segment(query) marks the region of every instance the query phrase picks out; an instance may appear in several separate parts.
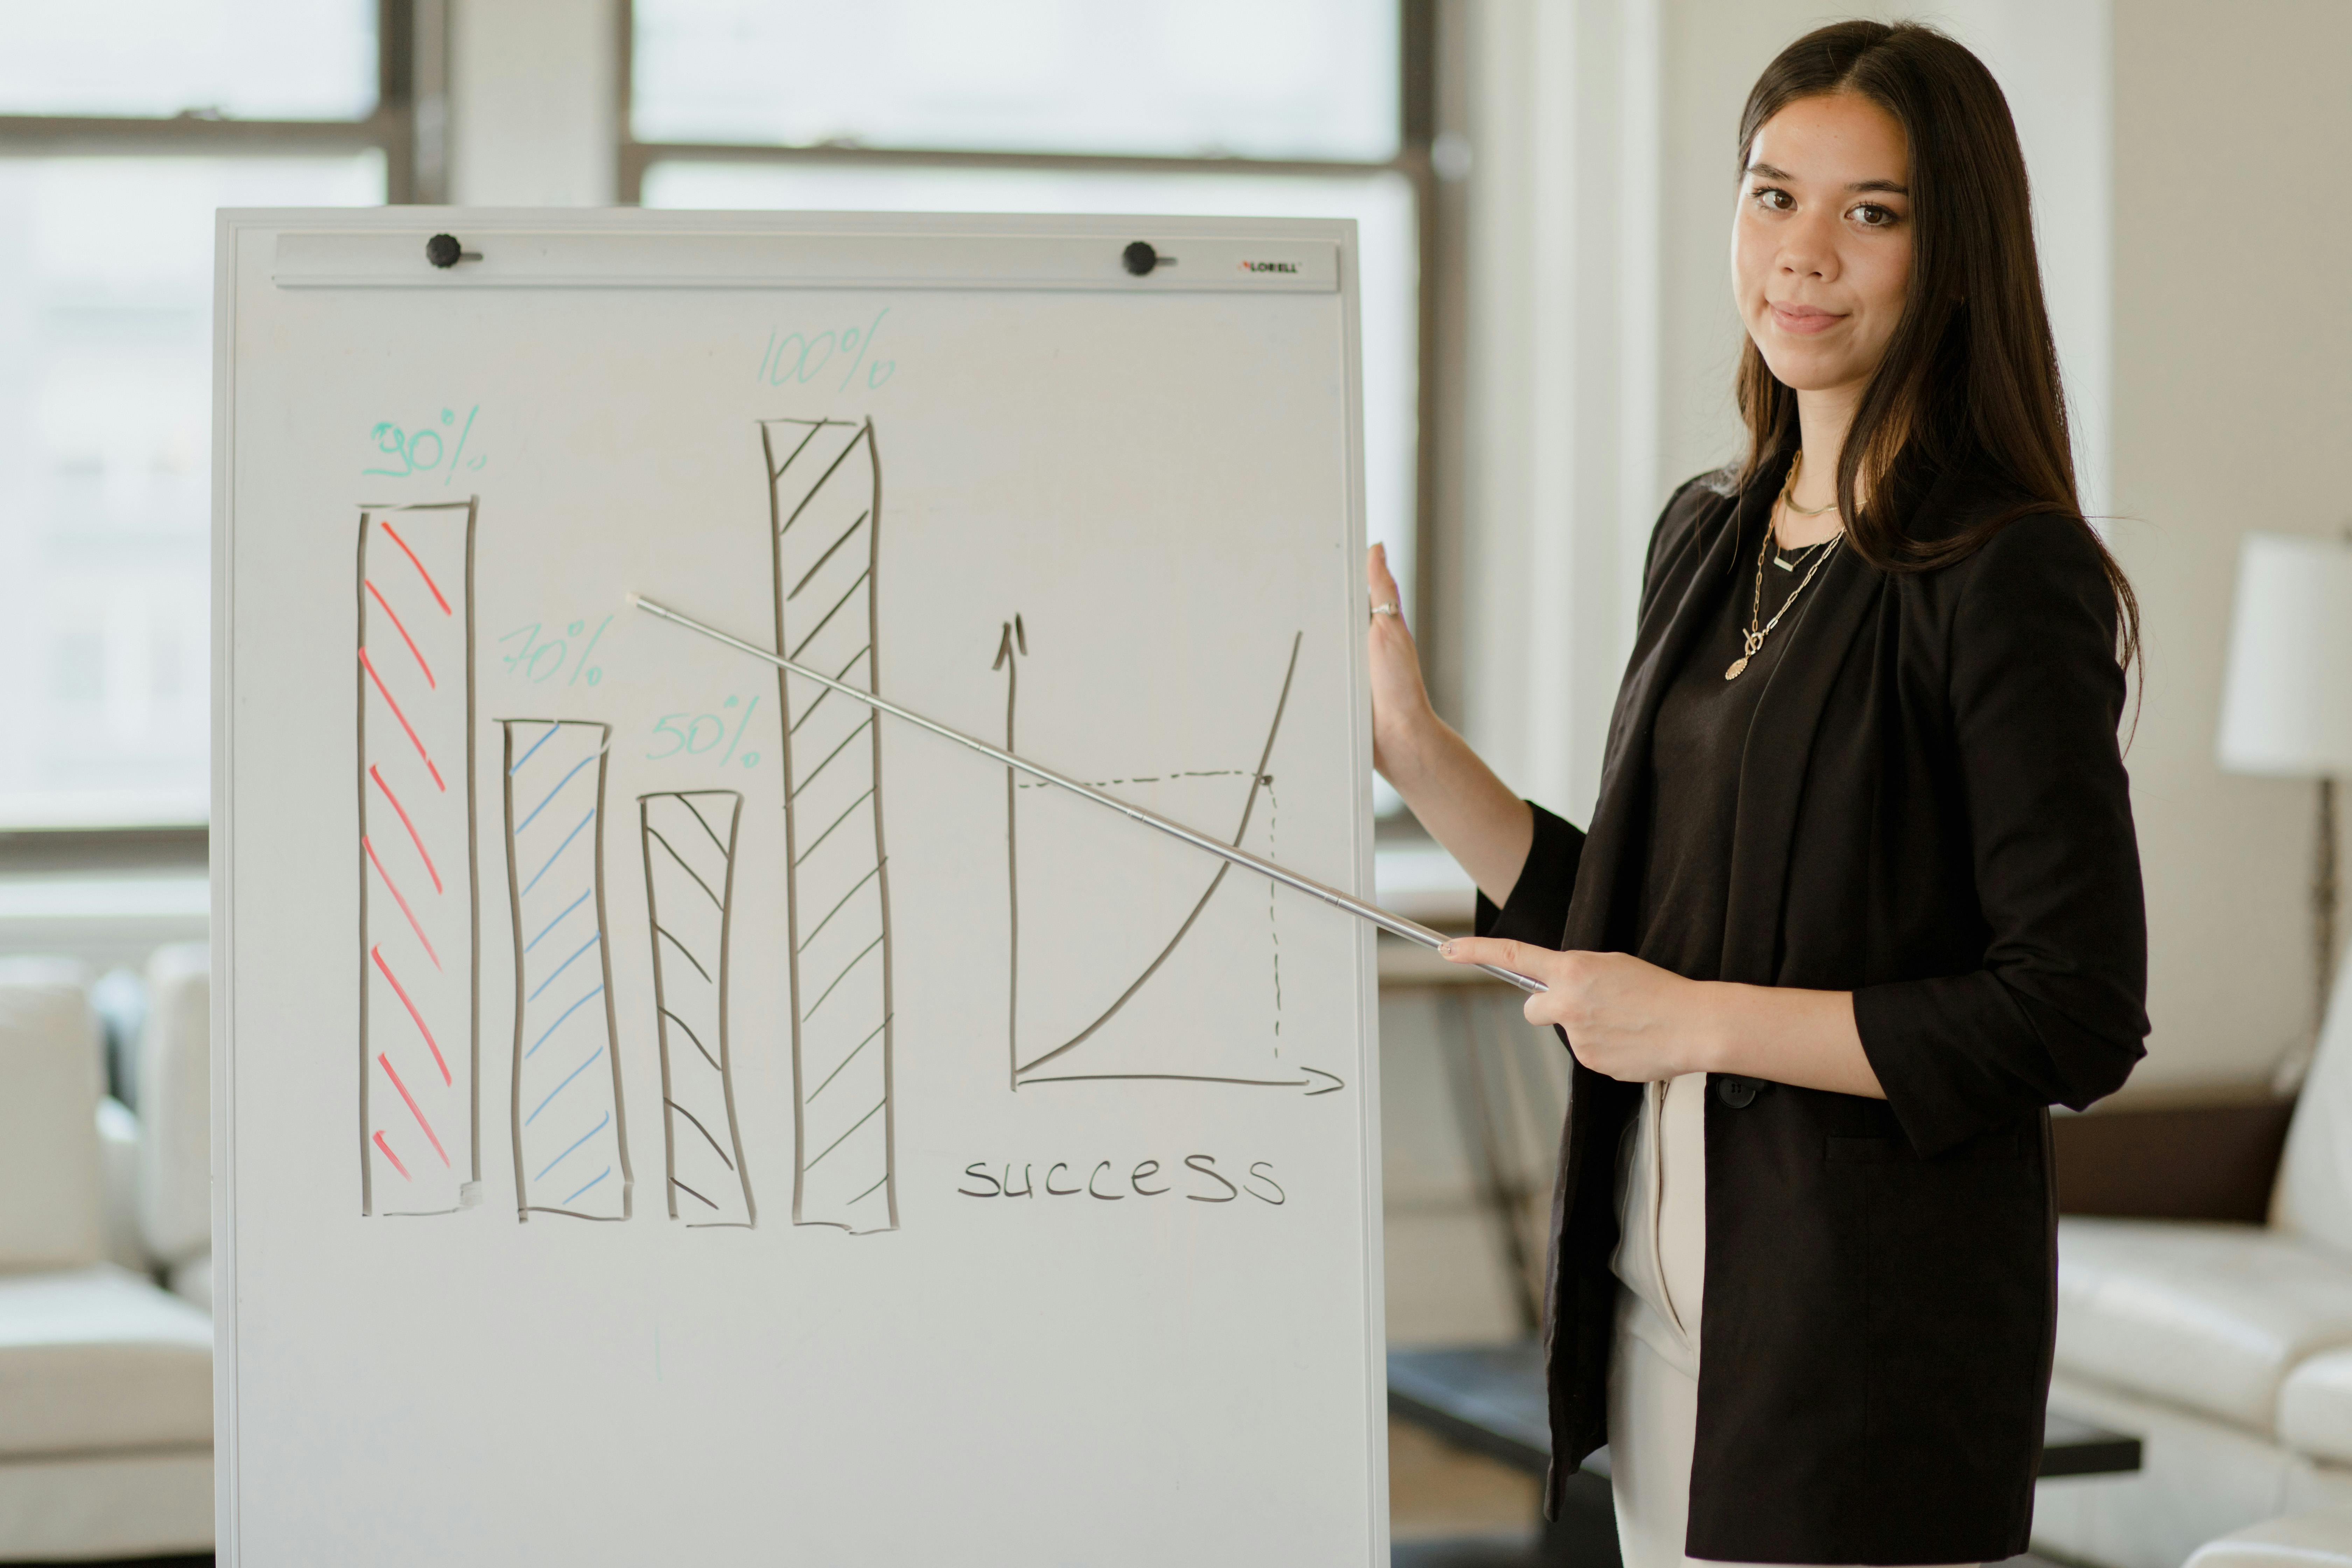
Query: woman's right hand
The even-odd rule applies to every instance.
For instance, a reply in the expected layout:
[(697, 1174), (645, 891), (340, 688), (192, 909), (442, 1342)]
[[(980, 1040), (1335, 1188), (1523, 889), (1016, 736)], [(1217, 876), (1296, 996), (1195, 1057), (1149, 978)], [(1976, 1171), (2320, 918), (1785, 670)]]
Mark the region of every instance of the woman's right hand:
[[(1375, 769), (1393, 785), (1406, 787), (1398, 773), (1413, 770), (1435, 720), (1420, 668), (1416, 645), (1402, 613), (1400, 590), (1386, 563), (1384, 546), (1374, 543), (1367, 553), (1367, 579), (1373, 613), (1370, 617), (1368, 642), (1373, 715), (1372, 734)], [(1383, 605), (1394, 608), (1395, 613), (1377, 613)]]

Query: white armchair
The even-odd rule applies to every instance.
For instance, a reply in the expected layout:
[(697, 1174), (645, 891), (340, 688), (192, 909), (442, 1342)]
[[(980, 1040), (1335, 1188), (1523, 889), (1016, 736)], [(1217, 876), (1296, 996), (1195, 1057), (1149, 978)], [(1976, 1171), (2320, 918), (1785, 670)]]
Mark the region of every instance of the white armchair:
[(101, 1138), (102, 1057), (99, 1031), (74, 966), (22, 959), (0, 963), (0, 1561), (122, 1556), (208, 1550), (212, 1535), (211, 1324), (208, 1314), (108, 1256), (127, 1247), (124, 1233), (110, 1234), (106, 1211), (106, 1149), (121, 1161), (122, 1108)]
[(140, 1156), (137, 1213), (139, 1230), (148, 1255), (165, 1271), (172, 1289), (209, 1310), (212, 1300), (210, 1166), (209, 957), (204, 943), (162, 947), (147, 966), (147, 1013), (139, 1045)]
[[(2134, 1476), (2044, 1482), (2037, 1493), (2036, 1547), (2114, 1568), (2172, 1568), (2211, 1542), (2209, 1568), (2281, 1549), (2268, 1521), (2300, 1541), (2335, 1530), (2337, 1563), (2352, 1563), (2352, 972), (2347, 972), (2297, 1105), (2273, 1187), (2268, 1225), (2066, 1216), (2059, 1228), (2059, 1323), (2052, 1404), (2058, 1410), (2143, 1437), (2145, 1468)], [(2332, 1528), (2324, 1516), (2289, 1525), (2279, 1515), (2342, 1513)]]

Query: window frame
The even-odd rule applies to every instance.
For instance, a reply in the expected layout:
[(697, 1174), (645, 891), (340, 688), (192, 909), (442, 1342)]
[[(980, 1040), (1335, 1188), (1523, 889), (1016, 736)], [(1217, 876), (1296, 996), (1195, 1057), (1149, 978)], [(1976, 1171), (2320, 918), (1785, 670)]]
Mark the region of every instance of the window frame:
[(1461, 208), (1438, 174), (1433, 149), (1439, 136), (1440, 0), (1400, 0), (1399, 137), (1395, 155), (1380, 161), (1178, 156), (785, 144), (638, 142), (633, 125), (635, 0), (618, 0), (614, 83), (616, 148), (614, 200), (621, 207), (640, 205), (646, 173), (659, 162), (793, 163), (1071, 172), (1252, 174), (1357, 176), (1391, 173), (1405, 177), (1413, 193), (1418, 247), (1415, 344), (1414, 605), (1417, 638), (1433, 690), (1451, 690), (1444, 680), (1446, 615), (1440, 521), (1459, 443), (1448, 427), (1460, 405), (1446, 390), (1452, 384), (1446, 323), (1462, 321)]
[(441, 123), (446, 116), (447, 0), (377, 0), (378, 100), (369, 117), (353, 121), (249, 120), (200, 114), (187, 109), (169, 117), (0, 115), (0, 156), (205, 156), (353, 153), (376, 148), (385, 159), (387, 205), (440, 199), (446, 180)]
[[(376, 105), (365, 119), (344, 121), (246, 120), (182, 111), (173, 116), (56, 116), (0, 113), (0, 157), (249, 156), (349, 153), (375, 149), (384, 156), (387, 205), (441, 200), (446, 193), (446, 121), (448, 0), (377, 0), (378, 89)], [(121, 826), (0, 827), (0, 876), (194, 869), (208, 860), (209, 826), (128, 824)]]

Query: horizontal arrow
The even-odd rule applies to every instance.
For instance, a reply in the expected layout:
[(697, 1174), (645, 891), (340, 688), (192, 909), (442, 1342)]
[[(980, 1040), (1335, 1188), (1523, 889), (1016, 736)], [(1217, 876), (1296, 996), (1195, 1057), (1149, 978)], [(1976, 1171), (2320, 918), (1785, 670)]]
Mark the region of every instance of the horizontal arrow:
[[(1309, 1098), (1336, 1091), (1345, 1087), (1344, 1079), (1322, 1070), (1305, 1066), (1300, 1069), (1310, 1077), (1296, 1079), (1273, 1079), (1170, 1073), (1112, 1073), (1024, 1077), (1018, 1080), (1021, 1085), (1057, 1082), (1089, 1081), (1179, 1081), (1261, 1087), (1304, 1088)], [(1317, 1079), (1328, 1080), (1323, 1087), (1314, 1087)]]

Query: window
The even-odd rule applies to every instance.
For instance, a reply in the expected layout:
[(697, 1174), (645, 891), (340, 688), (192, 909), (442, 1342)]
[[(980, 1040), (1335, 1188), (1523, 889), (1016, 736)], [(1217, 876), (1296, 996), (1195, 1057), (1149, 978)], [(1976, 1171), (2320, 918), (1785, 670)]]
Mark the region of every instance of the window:
[(222, 206), (377, 205), (409, 174), (399, 79), (378, 39), (405, 26), (407, 7), (389, 0), (82, 0), (78, 5), (20, 8), (0, 66), (0, 361), (11, 366), (0, 405), (0, 580), (10, 586), (12, 613), (0, 622), (0, 648), (20, 678), (0, 685), (0, 828), (196, 826), (206, 819), (209, 717), (209, 559), (214, 210)]
[[(1412, 607), (1423, 458), (1419, 415), (1426, 289), (1419, 247), (1429, 191), (1425, 128), (1407, 124), (1405, 80), (1427, 51), (1431, 7), (1403, 0), (876, 0), (850, 8), (803, 0), (635, 0), (630, 23), (620, 198), (658, 207), (1146, 213), (1355, 218), (1360, 229), (1367, 516), (1370, 539), (1384, 543)], [(1382, 815), (1399, 804), (1379, 785)]]

